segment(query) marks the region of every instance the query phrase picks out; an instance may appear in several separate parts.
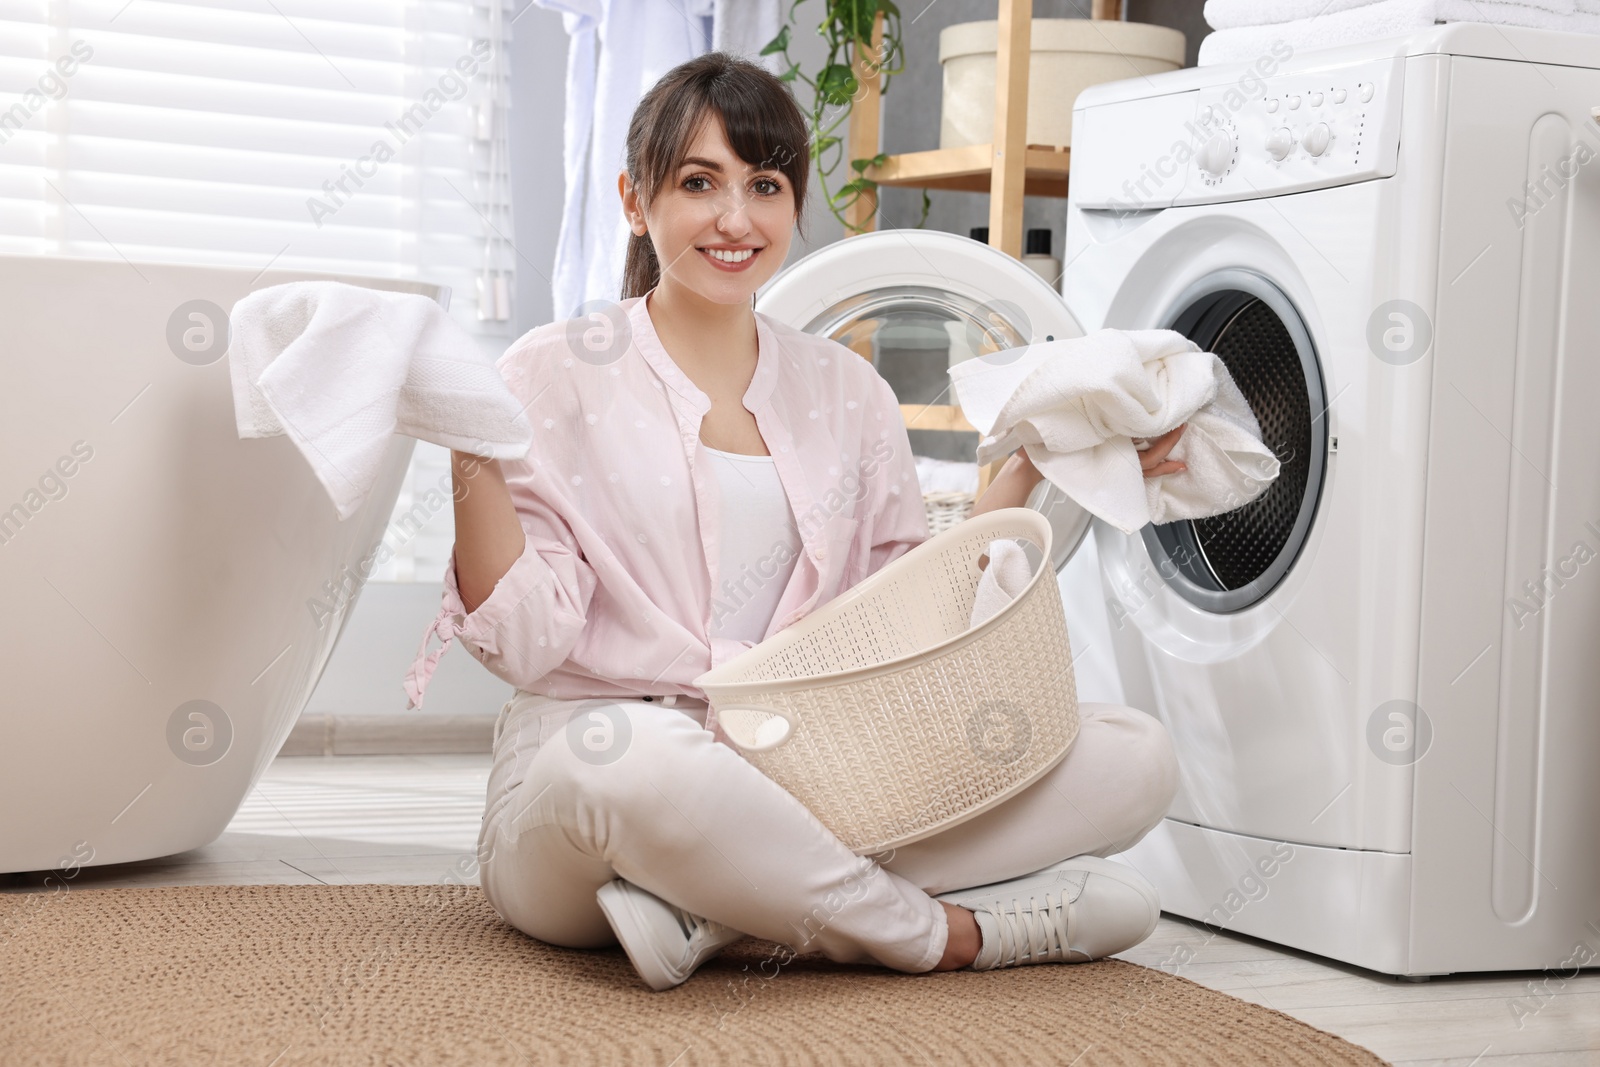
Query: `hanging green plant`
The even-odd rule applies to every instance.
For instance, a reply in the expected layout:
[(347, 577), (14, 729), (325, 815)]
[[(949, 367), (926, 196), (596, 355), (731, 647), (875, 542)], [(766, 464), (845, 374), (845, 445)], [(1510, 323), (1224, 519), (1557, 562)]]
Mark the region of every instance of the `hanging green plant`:
[[(865, 175), (867, 168), (885, 163), (887, 154), (849, 160), (853, 175), (836, 189), (830, 189), (829, 180), (845, 154), (846, 138), (835, 133), (847, 120), (862, 88), (853, 70), (857, 55), (871, 55), (873, 30), (878, 12), (884, 15), (882, 59), (877, 68), (881, 78), (880, 93), (887, 93), (892, 75), (904, 71), (900, 12), (892, 0), (824, 0), (827, 11), (816, 31), (829, 45), (824, 67), (809, 77), (788, 54), (795, 11), (806, 0), (794, 0), (778, 35), (761, 50), (760, 55), (780, 55), (787, 69), (777, 76), (785, 82), (801, 81), (813, 89), (813, 102), (808, 116), (812, 132), (810, 157), (815, 160), (820, 186), (831, 211), (849, 233), (865, 232), (866, 226), (849, 223), (844, 214), (864, 196), (877, 190), (878, 183)], [(922, 190), (922, 209), (916, 227), (925, 225), (931, 203), (927, 190)], [(879, 204), (876, 200), (864, 223), (877, 214)]]

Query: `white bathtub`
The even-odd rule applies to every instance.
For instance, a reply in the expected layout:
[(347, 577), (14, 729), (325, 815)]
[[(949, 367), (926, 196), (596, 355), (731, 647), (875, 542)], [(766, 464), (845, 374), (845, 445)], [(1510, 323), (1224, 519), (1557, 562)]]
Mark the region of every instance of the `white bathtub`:
[[(381, 541), (415, 442), (395, 436), (378, 485), (362, 510), (344, 522), (288, 437), (242, 440), (237, 436), (227, 359), (219, 345), (207, 352), (204, 322), (174, 312), (199, 299), (225, 309), (250, 290), (317, 275), (30, 257), (0, 257), (0, 604), (6, 609), (0, 632), (0, 872), (133, 861), (180, 852), (217, 838), (286, 738), (328, 661)], [(342, 281), (448, 299), (449, 290), (421, 283), (341, 277)]]

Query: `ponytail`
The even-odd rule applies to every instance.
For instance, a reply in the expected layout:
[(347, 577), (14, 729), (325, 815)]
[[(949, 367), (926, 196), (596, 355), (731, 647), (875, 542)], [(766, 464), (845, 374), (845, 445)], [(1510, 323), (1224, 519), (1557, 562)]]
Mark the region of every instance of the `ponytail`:
[(642, 235), (630, 233), (627, 246), (620, 299), (624, 300), (646, 294), (658, 284), (660, 279), (660, 267), (653, 243), (648, 233)]

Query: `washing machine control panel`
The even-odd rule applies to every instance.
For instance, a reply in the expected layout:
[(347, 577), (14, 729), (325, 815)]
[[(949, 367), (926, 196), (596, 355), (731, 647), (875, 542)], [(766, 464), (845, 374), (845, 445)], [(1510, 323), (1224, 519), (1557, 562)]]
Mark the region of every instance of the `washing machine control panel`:
[(1313, 71), (1297, 71), (1268, 78), (1250, 78), (1250, 68), (1237, 81), (1195, 90), (1192, 137), (1198, 147), (1173, 206), (1277, 195), (1393, 175), (1398, 154), (1402, 58), (1389, 58)]
[(1216, 67), (1216, 82), (1181, 91), (1095, 103), (1093, 87), (1085, 93), (1091, 102), (1075, 109), (1070, 199), (1081, 208), (1122, 212), (1274, 196), (1393, 175), (1398, 157), (1404, 57), (1387, 58), (1283, 71), (1266, 62)]

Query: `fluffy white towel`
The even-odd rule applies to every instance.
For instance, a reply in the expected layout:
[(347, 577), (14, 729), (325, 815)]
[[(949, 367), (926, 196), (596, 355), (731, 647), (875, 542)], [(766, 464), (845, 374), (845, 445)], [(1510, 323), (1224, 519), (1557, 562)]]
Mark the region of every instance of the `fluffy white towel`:
[[(1330, 17), (1353, 9), (1376, 6), (1384, 0), (1206, 0), (1203, 15), (1207, 24), (1214, 30), (1221, 30), (1275, 24)], [(1570, 15), (1581, 9), (1576, 0), (1491, 0), (1491, 7), (1512, 7), (1523, 6), (1561, 15)]]
[(979, 582), (968, 628), (977, 626), (998, 612), (1022, 593), (1033, 576), (1033, 569), (1021, 544), (1014, 539), (996, 539), (987, 547), (989, 561)]
[(937, 491), (952, 491), (976, 494), (980, 475), (979, 466), (974, 462), (947, 461), (925, 456), (917, 455), (914, 459), (921, 492), (925, 494)]
[[(1279, 461), (1261, 441), (1260, 427), (1220, 358), (1173, 330), (1099, 330), (1085, 337), (1039, 343), (960, 362), (948, 370), (965, 417), (984, 434), (975, 459), (985, 465), (1022, 447), (1044, 477), (1095, 515), (1129, 533), (1145, 525), (1220, 514), (1255, 499), (1278, 474)], [(1186, 462), (1188, 470), (1145, 479), (1133, 438), (1154, 438), (1184, 423), (1188, 425), (1168, 457)]]
[(238, 433), (242, 439), (288, 434), (312, 467), (344, 520), (359, 509), (375, 483), (391, 436), (397, 432), (451, 448), (493, 458), (522, 458), (531, 442), (531, 425), (489, 357), (437, 302), (421, 295), (383, 291), (329, 281), (302, 281), (267, 287), (238, 300), (231, 311), (229, 360)]
[[(1207, 0), (1206, 17), (1212, 26), (1226, 25), (1202, 39), (1196, 65), (1203, 66), (1252, 61), (1271, 53), (1274, 44), (1287, 45), (1297, 53), (1375, 39), (1403, 36), (1431, 27), (1438, 22), (1476, 22), (1529, 27), (1588, 34), (1600, 34), (1600, 12), (1590, 0), (1574, 0), (1576, 10), (1557, 12), (1541, 4), (1502, 2), (1495, 0), (1378, 0), (1289, 21), (1263, 22), (1267, 18), (1278, 18), (1279, 5), (1268, 0), (1231, 0), (1230, 7), (1214, 8), (1222, 0)], [(1301, 8), (1300, 0), (1284, 7)]]

